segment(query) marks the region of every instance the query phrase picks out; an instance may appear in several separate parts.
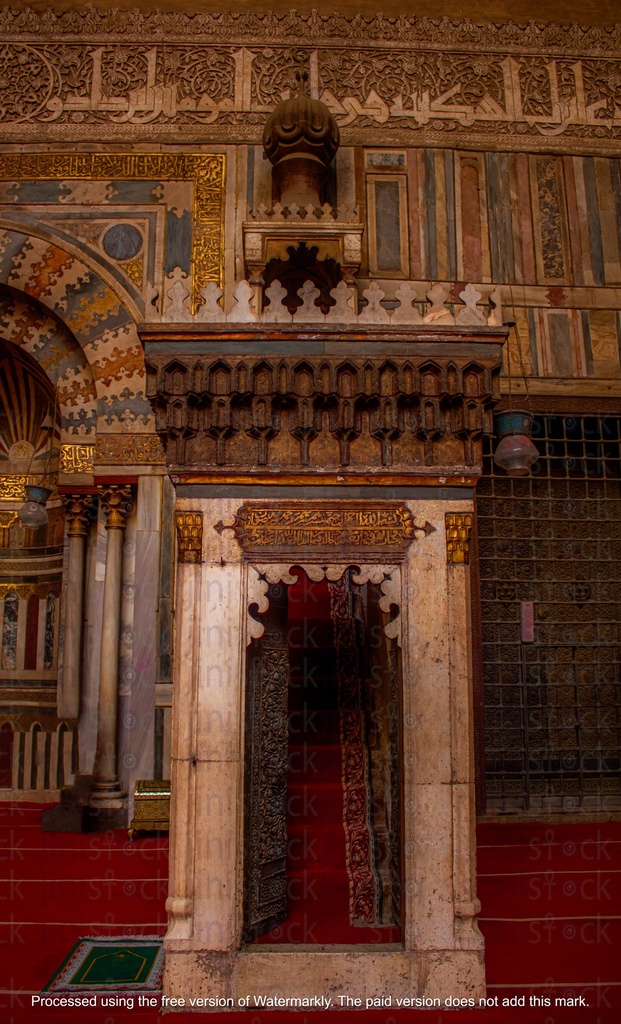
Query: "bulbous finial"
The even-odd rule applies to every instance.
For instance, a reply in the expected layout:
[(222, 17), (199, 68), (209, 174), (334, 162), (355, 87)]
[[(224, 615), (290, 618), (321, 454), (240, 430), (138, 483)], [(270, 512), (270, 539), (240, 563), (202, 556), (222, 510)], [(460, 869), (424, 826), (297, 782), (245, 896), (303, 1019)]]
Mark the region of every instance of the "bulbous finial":
[(280, 194), (280, 202), (286, 206), (293, 202), (303, 208), (309, 203), (320, 206), (320, 191), (328, 166), (336, 154), (339, 144), (339, 128), (329, 108), (322, 102), (307, 95), (308, 71), (301, 65), (295, 75), (298, 88), (295, 95), (280, 102), (268, 118), (263, 131), (263, 145), (265, 153), (274, 167), (274, 178)]

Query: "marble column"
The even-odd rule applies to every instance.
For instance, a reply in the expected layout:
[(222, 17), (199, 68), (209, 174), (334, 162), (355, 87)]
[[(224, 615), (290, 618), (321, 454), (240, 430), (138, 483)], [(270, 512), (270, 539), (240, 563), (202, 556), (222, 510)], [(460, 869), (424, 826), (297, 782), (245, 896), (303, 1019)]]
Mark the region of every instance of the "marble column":
[(117, 765), (120, 611), (121, 600), (123, 536), (127, 518), (134, 506), (132, 489), (130, 485), (112, 484), (99, 487), (100, 501), (106, 517), (107, 542), (106, 547), (106, 563), (103, 598), (103, 618), (100, 654), (100, 672), (97, 741), (93, 785), (90, 803), (92, 808), (102, 811), (114, 811), (122, 808), (125, 795), (122, 791), (118, 778)]
[(89, 527), (96, 505), (96, 497), (90, 494), (75, 494), (64, 497), (68, 525), (67, 586), (65, 608), (65, 623), (63, 653), (62, 684), (58, 701), (58, 717), (78, 718), (80, 710), (81, 661), (83, 625), (85, 547)]

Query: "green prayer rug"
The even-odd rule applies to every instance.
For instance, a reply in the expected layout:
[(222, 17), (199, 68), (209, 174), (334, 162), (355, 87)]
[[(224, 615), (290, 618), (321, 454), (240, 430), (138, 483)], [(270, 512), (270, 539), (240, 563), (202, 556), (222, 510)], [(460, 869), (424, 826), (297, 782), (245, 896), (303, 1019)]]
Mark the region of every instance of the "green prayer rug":
[(138, 936), (130, 938), (116, 936), (111, 938), (99, 937), (88, 937), (78, 941), (43, 990), (61, 992), (154, 991), (161, 987), (163, 968), (163, 951), (161, 938), (156, 936)]

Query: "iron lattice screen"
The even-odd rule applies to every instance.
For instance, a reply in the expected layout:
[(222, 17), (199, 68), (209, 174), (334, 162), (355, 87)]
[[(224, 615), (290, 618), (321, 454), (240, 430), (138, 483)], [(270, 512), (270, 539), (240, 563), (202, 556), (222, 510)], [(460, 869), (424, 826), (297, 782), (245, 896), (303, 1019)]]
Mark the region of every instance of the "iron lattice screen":
[[(481, 584), (487, 812), (609, 810), (621, 808), (621, 466), (621, 416), (544, 416), (536, 418), (532, 435), (541, 455), (529, 478), (511, 479), (493, 463), (491, 442), (484, 453), (484, 473), (477, 492)], [(534, 641), (522, 642), (522, 602), (533, 602)]]

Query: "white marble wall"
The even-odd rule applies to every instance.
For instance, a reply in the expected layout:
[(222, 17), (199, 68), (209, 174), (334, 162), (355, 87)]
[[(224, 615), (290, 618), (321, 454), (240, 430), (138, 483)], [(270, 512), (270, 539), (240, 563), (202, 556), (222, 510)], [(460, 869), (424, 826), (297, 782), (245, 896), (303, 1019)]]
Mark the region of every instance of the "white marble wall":
[(218, 522), (230, 523), (240, 500), (182, 499), (178, 509), (203, 512), (203, 563), (178, 565), (172, 755), (170, 926), (166, 941), (165, 993), (173, 997), (245, 996), (248, 992), (288, 995), (345, 990), (365, 998), (373, 995), (480, 996), (484, 994), (483, 940), (473, 919), (478, 909), (475, 896), (473, 755), (467, 566), (446, 563), (445, 512), (470, 511), (471, 502), (415, 501), (408, 503), (417, 523), (429, 522), (435, 530), (414, 540), (402, 564), (404, 859), (405, 874), (403, 948), (376, 949), (251, 949), (241, 952), (243, 879), (242, 874), (243, 818), (244, 678), (249, 570), (232, 532), (213, 530)]

